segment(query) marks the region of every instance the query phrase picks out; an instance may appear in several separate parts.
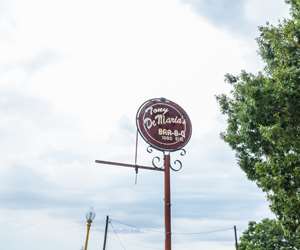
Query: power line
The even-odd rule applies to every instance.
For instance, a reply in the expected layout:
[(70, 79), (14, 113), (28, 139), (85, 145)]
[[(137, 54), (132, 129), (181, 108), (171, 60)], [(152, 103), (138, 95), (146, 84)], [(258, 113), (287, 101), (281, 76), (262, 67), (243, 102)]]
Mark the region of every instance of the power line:
[(178, 233), (176, 232), (171, 234), (180, 235), (193, 235), (206, 234), (210, 234), (215, 233), (228, 231), (233, 229), (232, 227), (230, 228), (226, 228), (209, 231), (195, 232), (183, 232)]
[(147, 233), (147, 231), (150, 232), (161, 233), (165, 233), (161, 230), (158, 230), (146, 228), (143, 229), (137, 226), (122, 222), (118, 220), (113, 219), (113, 221), (117, 223), (128, 227), (133, 228), (137, 230), (139, 231), (137, 232), (143, 233)]
[(124, 250), (126, 250), (126, 249), (118, 234), (117, 233), (114, 228), (111, 219), (109, 223), (110, 224), (113, 231), (116, 236), (116, 237), (118, 240), (121, 246)]
[[(126, 250), (124, 244), (121, 240), (121, 239), (118, 235), (117, 231), (113, 226), (112, 221), (111, 223), (112, 219), (110, 219), (110, 223), (112, 227), (113, 231), (116, 235), (116, 236), (118, 239), (122, 248)], [(145, 246), (140, 245), (135, 243), (135, 247), (139, 247), (147, 249), (155, 250), (159, 250), (159, 248), (157, 248)], [(113, 221), (118, 223), (119, 224), (125, 225), (129, 227), (132, 227), (138, 229), (138, 228), (132, 225), (126, 224), (128, 223), (124, 223), (114, 220)]]
[[(230, 231), (228, 230), (233, 230), (233, 227), (229, 227), (231, 228), (223, 228), (209, 231), (195, 232), (174, 232), (171, 234), (176, 235), (194, 235), (207, 234), (211, 234), (221, 232)], [(119, 224), (136, 229), (141, 233), (147, 233), (147, 231), (159, 233), (163, 233), (163, 232), (159, 230), (149, 229), (143, 229), (137, 226), (122, 222), (122, 221), (117, 220), (113, 219), (113, 221)]]
[[(111, 220), (111, 217), (109, 222), (114, 233), (119, 242), (119, 243), (123, 250), (126, 250), (124, 243), (121, 239), (119, 235), (118, 228), (115, 228), (113, 225), (112, 221), (118, 224), (123, 225), (130, 228), (135, 228), (133, 229), (138, 230), (138, 233), (151, 233), (151, 231), (157, 233), (163, 234), (163, 232), (158, 230), (152, 230), (150, 229), (146, 231), (137, 226), (123, 222), (118, 220), (112, 219)], [(176, 239), (176, 235), (177, 237), (184, 236), (190, 236), (190, 237), (194, 236), (212, 234), (222, 232), (230, 231), (233, 230), (233, 227), (229, 227), (225, 228), (221, 228), (213, 230), (196, 232), (173, 232), (172, 234)], [(150, 249), (154, 250), (158, 250), (157, 248), (149, 246), (141, 246), (140, 248)], [(135, 242), (135, 246), (137, 247), (138, 246)]]

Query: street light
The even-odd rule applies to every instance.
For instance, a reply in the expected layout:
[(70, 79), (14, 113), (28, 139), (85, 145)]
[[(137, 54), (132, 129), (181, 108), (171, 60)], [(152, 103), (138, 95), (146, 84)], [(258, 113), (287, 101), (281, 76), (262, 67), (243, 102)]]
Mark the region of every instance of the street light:
[(96, 213), (95, 213), (93, 208), (90, 208), (90, 209), (86, 214), (87, 231), (86, 236), (85, 246), (84, 250), (87, 250), (89, 237), (90, 228), (93, 221), (95, 219)]

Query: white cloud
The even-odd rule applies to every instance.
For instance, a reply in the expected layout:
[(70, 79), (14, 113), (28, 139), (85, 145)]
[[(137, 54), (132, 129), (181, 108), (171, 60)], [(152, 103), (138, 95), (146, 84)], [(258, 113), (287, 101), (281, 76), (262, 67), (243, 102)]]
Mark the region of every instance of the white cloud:
[(207, 18), (209, 21), (218, 27), (228, 31), (233, 35), (250, 38), (258, 35), (258, 26), (264, 25), (268, 21), (274, 24), (277, 24), (279, 19), (289, 16), (288, 5), (283, 1), (261, 0), (209, 0), (211, 1), (203, 0), (181, 0), (183, 3), (188, 4), (195, 13)]
[[(2, 245), (9, 249), (39, 249), (42, 245), (45, 250), (54, 248), (73, 249), (81, 246), (84, 232), (82, 215), (90, 205), (94, 205), (97, 213), (95, 228), (102, 229), (105, 214), (146, 227), (162, 227), (162, 173), (139, 172), (138, 186), (134, 186), (134, 171), (98, 166), (92, 162), (97, 159), (132, 162), (134, 158), (135, 126), (135, 114), (138, 108), (146, 99), (163, 96), (179, 103), (189, 114), (193, 123), (193, 137), (187, 148), (183, 171), (172, 175), (174, 211), (174, 225), (180, 229), (195, 231), (203, 227), (211, 229), (236, 224), (240, 225), (269, 213), (264, 198), (254, 185), (248, 182), (237, 166), (232, 152), (220, 141), (218, 134), (224, 126), (214, 95), (229, 90), (223, 82), (223, 75), (227, 72), (237, 72), (244, 68), (258, 70), (253, 42), (243, 38), (237, 38), (230, 33), (219, 29), (194, 13), (179, 1), (164, 0), (144, 1), (139, 0), (87, 1), (56, 0), (52, 1), (14, 0), (9, 11), (5, 9), (5, 30), (0, 28), (0, 37), (6, 37), (9, 32), (9, 39), (0, 39), (0, 114), (1, 184), (0, 221), (9, 227), (0, 233)], [(224, 250), (231, 248), (226, 235), (215, 241), (191, 242), (189, 249), (197, 249), (200, 243), (208, 249), (216, 248)], [(150, 164), (152, 156), (145, 154), (145, 144), (140, 140), (139, 163)], [(141, 241), (153, 247), (161, 247), (159, 240), (154, 241), (152, 237), (142, 236)], [(127, 243), (132, 245), (135, 234), (125, 236)], [(91, 247), (99, 246), (99, 239), (93, 238)], [(178, 249), (185, 249), (181, 240), (176, 242)], [(9, 27), (10, 19), (15, 25)], [(243, 211), (235, 214), (243, 206)], [(245, 211), (250, 206), (252, 211)]]
[(245, 10), (246, 18), (252, 23), (260, 26), (266, 24), (266, 22), (269, 22), (275, 25), (277, 24), (279, 20), (283, 17), (288, 17), (289, 15), (289, 6), (284, 2), (286, 1), (278, 1), (266, 0), (262, 1), (256, 0), (247, 0), (245, 6)]

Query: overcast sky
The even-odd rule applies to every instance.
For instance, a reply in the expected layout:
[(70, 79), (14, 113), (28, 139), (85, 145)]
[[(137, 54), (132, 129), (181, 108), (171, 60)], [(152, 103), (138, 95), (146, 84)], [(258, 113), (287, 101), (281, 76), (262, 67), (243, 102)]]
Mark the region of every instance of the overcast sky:
[[(0, 235), (1, 249), (12, 250), (49, 250), (58, 249), (69, 250), (80, 249), (84, 242), (85, 228), (85, 212), (93, 205), (97, 215), (92, 228), (90, 249), (99, 249), (102, 244), (105, 215), (110, 214), (118, 239), (110, 227), (108, 249), (163, 249), (163, 177), (161, 173), (140, 171), (137, 185), (134, 185), (134, 170), (106, 167), (94, 164), (95, 159), (129, 162), (134, 161), (135, 127), (135, 115), (138, 108), (145, 100), (162, 96), (176, 102), (186, 110), (193, 122), (193, 136), (186, 148), (188, 154), (183, 158), (177, 153), (172, 154), (172, 159), (182, 159), (184, 170), (172, 174), (173, 250), (229, 250), (234, 248), (233, 225), (237, 225), (239, 233), (246, 228), (248, 221), (272, 216), (264, 195), (255, 185), (246, 179), (245, 175), (238, 167), (233, 152), (218, 136), (225, 127), (225, 118), (221, 116), (214, 95), (229, 91), (229, 87), (224, 82), (224, 73), (237, 73), (244, 69), (255, 73), (264, 66), (257, 55), (257, 47), (254, 39), (258, 35), (257, 26), (269, 21), (276, 24), (279, 18), (288, 16), (288, 9), (283, 0), (113, 0), (87, 0), (83, 1), (57, 0), (0, 0), (0, 182)], [(140, 138), (138, 163), (150, 165), (152, 157), (161, 154), (157, 151), (150, 156), (146, 151), (147, 146)], [(136, 226), (139, 230), (122, 225), (117, 221)], [(204, 232), (195, 236), (180, 233)]]

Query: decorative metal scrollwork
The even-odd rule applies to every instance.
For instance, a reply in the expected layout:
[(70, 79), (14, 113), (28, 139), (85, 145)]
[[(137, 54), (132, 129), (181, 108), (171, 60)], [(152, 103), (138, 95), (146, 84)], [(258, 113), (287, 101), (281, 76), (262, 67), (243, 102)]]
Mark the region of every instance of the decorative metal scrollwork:
[(151, 154), (153, 151), (153, 147), (149, 145), (147, 148), (147, 152)]
[[(161, 161), (161, 157), (157, 156), (156, 156), (152, 158), (152, 164), (154, 168), (163, 169), (163, 167), (161, 163), (160, 165)], [(150, 154), (153, 153), (154, 149), (152, 146), (148, 146), (147, 148), (147, 152)]]
[[(181, 161), (177, 159), (177, 160), (174, 161), (173, 164), (170, 165), (170, 167), (172, 170), (177, 172), (181, 170), (183, 166), (182, 162)], [(182, 157), (186, 155), (186, 151), (185, 149), (181, 149), (180, 156), (182, 156)]]
[[(175, 160), (174, 163), (174, 165), (171, 164), (170, 167), (172, 170), (177, 172), (181, 170), (182, 168), (182, 162), (179, 160)], [(178, 168), (177, 166), (178, 164)]]
[(185, 149), (181, 149), (180, 155), (183, 156), (187, 155), (186, 154), (186, 150)]
[[(162, 161), (162, 158), (158, 156), (156, 156), (152, 158), (152, 164), (154, 168), (164, 169)], [(182, 169), (183, 165), (181, 161), (182, 160), (177, 159), (172, 163), (170, 164), (170, 168), (174, 171), (178, 172), (179, 171)], [(147, 148), (147, 152), (150, 154), (154, 152), (154, 148), (152, 146), (148, 146)], [(186, 151), (185, 149), (181, 149), (179, 155), (182, 157), (186, 155)], [(169, 152), (164, 152), (164, 154), (168, 153)]]
[(152, 165), (156, 168), (161, 168), (163, 167), (159, 166), (159, 163), (161, 160), (159, 156), (155, 156), (152, 160)]

